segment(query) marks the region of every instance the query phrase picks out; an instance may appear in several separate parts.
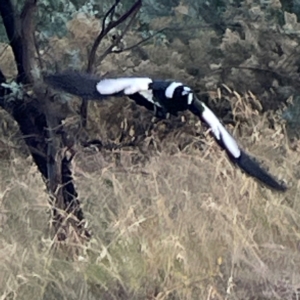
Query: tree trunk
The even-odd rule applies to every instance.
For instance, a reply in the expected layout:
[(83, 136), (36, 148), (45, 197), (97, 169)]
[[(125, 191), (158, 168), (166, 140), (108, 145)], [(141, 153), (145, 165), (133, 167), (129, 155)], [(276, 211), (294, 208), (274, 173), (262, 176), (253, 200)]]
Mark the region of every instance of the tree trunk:
[[(53, 208), (53, 221), (55, 232), (60, 240), (65, 240), (68, 236), (68, 225), (74, 226), (78, 232), (86, 238), (91, 236), (84, 228), (84, 217), (73, 181), (70, 165), (72, 160), (72, 156), (67, 157), (70, 147), (66, 147), (64, 138), (66, 134), (62, 125), (63, 115), (56, 113), (60, 111), (60, 103), (55, 103), (51, 100), (54, 98), (38, 76), (41, 71), (33, 73), (32, 70), (36, 70), (39, 67), (35, 58), (34, 33), (35, 29), (34, 16), (36, 9), (36, 0), (27, 0), (20, 16), (17, 21), (11, 0), (0, 0), (0, 11), (10, 44), (13, 51), (18, 71), (19, 72), (15, 82), (25, 84), (32, 87), (33, 93), (30, 97), (23, 89), (23, 98), (19, 100), (10, 88), (1, 86), (2, 83), (6, 83), (6, 78), (0, 69), (0, 106), (4, 109), (14, 118), (17, 123), (34, 161), (42, 175), (48, 190), (50, 198), (50, 202)], [(21, 25), (22, 29), (20, 33), (17, 28), (18, 21)], [(11, 99), (7, 102), (8, 97)]]

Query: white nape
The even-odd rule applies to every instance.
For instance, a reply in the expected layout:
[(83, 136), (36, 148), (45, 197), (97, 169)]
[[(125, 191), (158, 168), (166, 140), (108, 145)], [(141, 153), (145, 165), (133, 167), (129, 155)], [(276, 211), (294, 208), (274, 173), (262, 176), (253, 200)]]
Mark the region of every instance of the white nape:
[(166, 97), (171, 99), (173, 97), (175, 89), (178, 87), (183, 85), (182, 83), (178, 82), (173, 82), (166, 88), (165, 93), (165, 95)]

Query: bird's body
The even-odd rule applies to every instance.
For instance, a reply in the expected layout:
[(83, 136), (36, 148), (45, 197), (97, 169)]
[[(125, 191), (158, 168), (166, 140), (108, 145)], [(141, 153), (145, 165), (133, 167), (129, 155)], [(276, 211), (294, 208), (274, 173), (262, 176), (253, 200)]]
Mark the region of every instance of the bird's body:
[(55, 88), (60, 89), (66, 92), (88, 99), (102, 100), (112, 96), (117, 97), (126, 96), (134, 100), (137, 104), (155, 112), (162, 116), (168, 113), (175, 115), (180, 111), (189, 110), (200, 118), (210, 127), (215, 138), (218, 143), (227, 153), (232, 162), (236, 164), (249, 175), (256, 178), (265, 184), (274, 189), (281, 191), (286, 191), (286, 186), (278, 182), (255, 162), (250, 156), (240, 149), (237, 143), (215, 115), (205, 104), (198, 99), (192, 89), (180, 82), (161, 80), (154, 80), (148, 77), (132, 77), (110, 78), (101, 79), (90, 75), (74, 72), (67, 72), (60, 74), (49, 75), (45, 77), (45, 81)]

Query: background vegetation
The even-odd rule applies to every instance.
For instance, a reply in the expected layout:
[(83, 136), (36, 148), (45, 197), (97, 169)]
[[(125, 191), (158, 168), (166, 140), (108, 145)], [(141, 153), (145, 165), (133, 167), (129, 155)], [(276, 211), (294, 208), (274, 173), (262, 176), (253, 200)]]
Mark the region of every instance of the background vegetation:
[[(132, 21), (122, 23), (105, 34), (95, 54), (95, 61), (91, 60), (91, 49), (102, 28), (102, 21), (112, 5), (111, 1), (53, 0), (5, 1), (11, 3), (17, 16), (24, 13), (25, 4), (36, 4), (34, 35), (37, 47), (29, 56), (33, 61), (28, 74), (34, 78), (24, 84), (17, 78), (21, 74), (7, 36), (7, 28), (1, 25), (0, 68), (6, 80), (2, 88), (10, 91), (1, 97), (0, 160), (0, 299), (209, 299), (299, 299), (300, 277), (300, 214), (299, 189), (300, 143), (299, 139), (300, 59), (300, 8), (297, 1), (262, 0), (210, 1), (158, 1), (144, 0)], [(67, 134), (62, 147), (59, 142), (54, 154), (58, 162), (60, 147), (73, 155), (70, 166), (84, 215), (84, 227), (89, 229), (90, 238), (78, 224), (78, 214), (56, 204), (52, 185), (45, 185), (24, 132), (20, 133), (26, 114), (18, 115), (20, 107), (42, 107), (33, 100), (48, 101), (36, 88), (43, 72), (56, 72), (67, 68), (90, 71), (102, 76), (143, 75), (180, 80), (193, 87), (218, 115), (243, 147), (270, 168), (270, 172), (288, 183), (289, 189), (285, 194), (273, 193), (233, 167), (201, 123), (188, 113), (170, 120), (152, 120), (152, 114), (127, 99), (88, 103), (86, 125), (78, 111), (82, 108), (81, 100), (52, 91), (51, 114), (57, 116), (59, 126)], [(135, 4), (131, 1), (120, 1), (110, 22), (116, 21)], [(53, 206), (63, 211), (59, 226), (67, 235), (60, 239), (60, 228), (52, 232)], [(36, 116), (31, 109), (27, 118), (36, 120), (44, 112), (41, 108)], [(48, 127), (55, 122), (46, 114)], [(104, 25), (109, 27), (109, 17)]]

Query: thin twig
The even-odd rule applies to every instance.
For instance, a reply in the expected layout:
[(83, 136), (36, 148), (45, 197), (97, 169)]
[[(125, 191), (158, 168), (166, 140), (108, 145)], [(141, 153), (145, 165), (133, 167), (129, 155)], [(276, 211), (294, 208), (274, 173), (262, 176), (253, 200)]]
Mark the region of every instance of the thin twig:
[(130, 20), (123, 31), (115, 40), (98, 59), (98, 63), (100, 63), (104, 60), (106, 56), (114, 52), (113, 48), (122, 40), (126, 33), (129, 29), (133, 23), (139, 10), (139, 7), (137, 7), (135, 11), (132, 14), (132, 16)]
[[(127, 20), (127, 18), (133, 14), (135, 15), (140, 8), (142, 4), (142, 0), (137, 0), (128, 11), (123, 14), (120, 18), (115, 21), (111, 20), (106, 27), (106, 20), (110, 15), (111, 19), (114, 14), (116, 6), (119, 4), (120, 0), (116, 0), (115, 2), (105, 15), (102, 22), (102, 29), (94, 42), (88, 58), (87, 72), (92, 74), (94, 66), (96, 57), (96, 53), (99, 46), (104, 37), (114, 28), (122, 23)], [(80, 109), (80, 113), (82, 120), (81, 122), (83, 127), (86, 127), (87, 114), (88, 106), (88, 99), (83, 99)], [(102, 55), (103, 59), (110, 53), (115, 45), (113, 43), (113, 46), (108, 48)]]
[(135, 3), (134, 3), (132, 7), (117, 20), (115, 21), (111, 21), (106, 28), (105, 22), (108, 17), (114, 10), (117, 5), (120, 1), (121, 0), (116, 0), (115, 4), (114, 4), (106, 14), (103, 20), (102, 25), (102, 29), (100, 33), (95, 40), (89, 55), (88, 61), (87, 72), (92, 72), (95, 60), (96, 54), (96, 52), (102, 40), (111, 30), (119, 25), (125, 21), (132, 13), (136, 11), (136, 9), (141, 7), (142, 3), (142, 0), (139, 0)]
[(205, 28), (209, 28), (209, 25), (200, 25), (202, 26), (196, 25), (197, 26), (181, 27), (165, 27), (156, 31), (156, 32), (145, 38), (132, 45), (122, 49), (114, 50), (111, 52), (117, 54), (124, 52), (129, 51), (147, 42), (153, 38), (157, 35), (165, 31), (181, 31), (194, 29)]
[(141, 45), (142, 44), (143, 44), (150, 40), (160, 33), (166, 30), (166, 28), (164, 28), (160, 30), (151, 35), (146, 38), (143, 39), (138, 42), (137, 43), (125, 48), (116, 50), (112, 50), (112, 53), (116, 53), (116, 54), (124, 52), (129, 51)]

